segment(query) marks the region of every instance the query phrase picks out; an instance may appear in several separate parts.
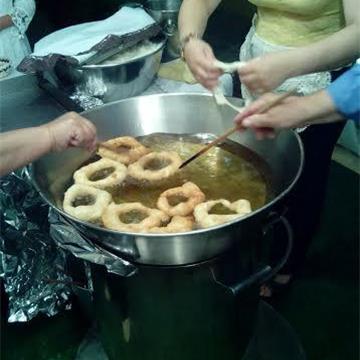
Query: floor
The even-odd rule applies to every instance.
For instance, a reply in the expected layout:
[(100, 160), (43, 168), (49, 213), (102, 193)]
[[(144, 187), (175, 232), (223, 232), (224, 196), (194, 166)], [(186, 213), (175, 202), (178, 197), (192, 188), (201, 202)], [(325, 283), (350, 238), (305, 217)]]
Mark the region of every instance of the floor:
[(360, 174), (360, 157), (351, 151), (344, 147), (340, 145), (337, 145), (333, 153), (332, 158), (333, 160), (347, 168), (357, 173), (358, 174)]
[[(273, 299), (271, 303), (290, 323), (301, 339), (309, 360), (355, 360), (359, 358), (358, 340), (359, 332), (359, 310), (358, 247), (359, 231), (358, 227), (359, 209), (359, 179), (357, 174), (337, 163), (332, 162), (328, 193), (321, 226), (308, 255), (306, 270), (293, 284), (289, 291)], [(2, 333), (1, 360), (73, 360), (79, 344), (86, 332), (89, 324), (81, 317), (79, 309), (75, 307), (72, 311), (65, 312), (53, 318), (39, 318), (27, 324), (7, 325)]]

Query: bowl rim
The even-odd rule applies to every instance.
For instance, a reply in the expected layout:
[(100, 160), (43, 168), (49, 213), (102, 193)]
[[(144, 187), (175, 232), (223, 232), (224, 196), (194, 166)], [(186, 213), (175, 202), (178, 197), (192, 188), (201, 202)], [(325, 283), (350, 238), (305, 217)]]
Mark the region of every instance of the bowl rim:
[(167, 38), (164, 34), (161, 39), (158, 43), (159, 46), (154, 50), (151, 52), (141, 56), (135, 58), (125, 62), (123, 62), (116, 64), (102, 64), (82, 65), (78, 67), (83, 70), (91, 69), (112, 68), (119, 66), (123, 66), (129, 64), (140, 61), (157, 53), (161, 51), (165, 46), (167, 39)]

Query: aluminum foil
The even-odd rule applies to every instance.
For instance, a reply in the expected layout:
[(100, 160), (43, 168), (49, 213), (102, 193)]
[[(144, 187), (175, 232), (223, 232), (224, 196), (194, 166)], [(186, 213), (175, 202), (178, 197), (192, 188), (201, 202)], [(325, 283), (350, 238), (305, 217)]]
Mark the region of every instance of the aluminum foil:
[(97, 264), (105, 266), (108, 272), (126, 277), (134, 275), (137, 271), (136, 266), (129, 262), (104, 250), (85, 238), (69, 223), (61, 216), (53, 210), (50, 210), (49, 214), (50, 228), (50, 234), (58, 246), (67, 251), (68, 251), (77, 258)]
[(23, 171), (18, 171), (0, 179), (0, 275), (4, 280), (5, 290), (9, 299), (9, 322), (23, 322), (28, 321), (40, 313), (50, 316), (54, 315), (64, 308), (69, 309), (71, 305), (69, 300), (71, 279), (65, 274), (65, 253), (59, 249), (49, 235), (49, 225), (47, 220), (48, 208), (27, 179)]
[(104, 102), (100, 99), (96, 97), (92, 96), (80, 91), (81, 90), (76, 90), (70, 97), (71, 101), (72, 100), (79, 105), (85, 110), (89, 110), (100, 106), (104, 104)]

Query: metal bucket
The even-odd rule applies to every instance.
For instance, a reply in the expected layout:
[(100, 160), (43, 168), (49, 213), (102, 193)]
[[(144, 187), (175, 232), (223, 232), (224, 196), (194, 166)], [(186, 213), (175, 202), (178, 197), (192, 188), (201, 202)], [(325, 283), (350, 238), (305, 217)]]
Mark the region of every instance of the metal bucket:
[(180, 44), (178, 28), (178, 19), (179, 11), (181, 6), (182, 0), (147, 0), (145, 4), (146, 9), (149, 13), (163, 29), (168, 38), (168, 42), (165, 49), (166, 55), (171, 58), (176, 58), (180, 56)]

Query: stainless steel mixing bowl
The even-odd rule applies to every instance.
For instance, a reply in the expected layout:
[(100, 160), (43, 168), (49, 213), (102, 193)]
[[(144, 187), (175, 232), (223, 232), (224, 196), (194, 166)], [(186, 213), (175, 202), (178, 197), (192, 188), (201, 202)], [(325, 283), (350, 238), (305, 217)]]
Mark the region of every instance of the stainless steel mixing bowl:
[(157, 40), (158, 46), (153, 52), (136, 58), (127, 62), (118, 64), (110, 64), (88, 65), (80, 66), (67, 63), (59, 63), (55, 68), (55, 73), (61, 85), (72, 85), (82, 92), (92, 96), (98, 97), (106, 103), (135, 96), (140, 94), (151, 84), (159, 69), (163, 51), (166, 41), (165, 36), (162, 36)]

